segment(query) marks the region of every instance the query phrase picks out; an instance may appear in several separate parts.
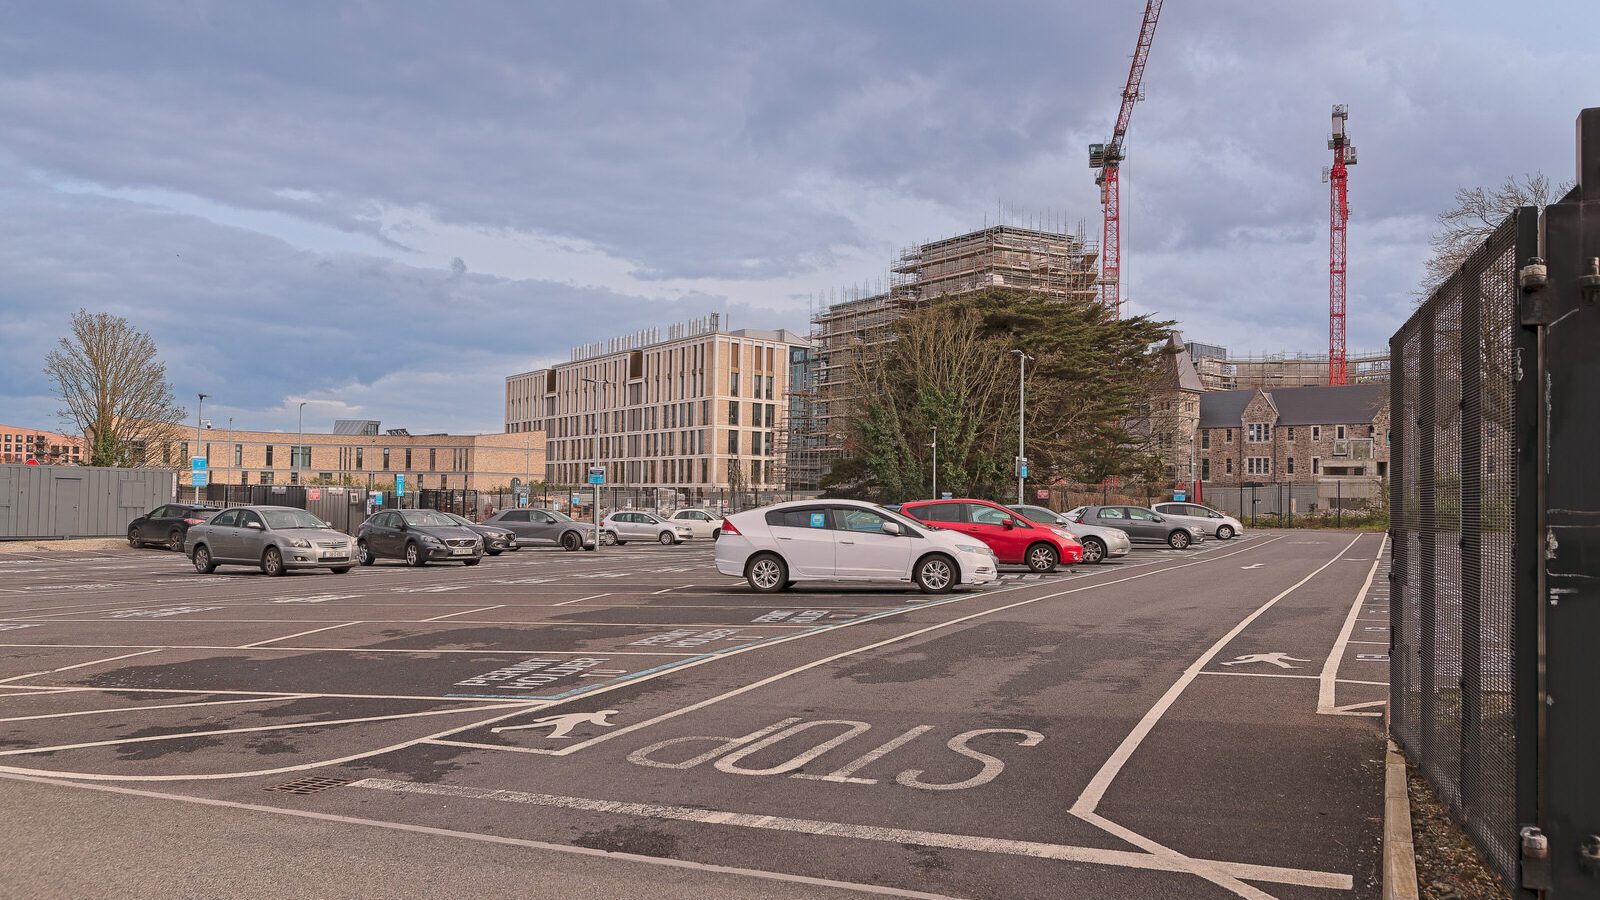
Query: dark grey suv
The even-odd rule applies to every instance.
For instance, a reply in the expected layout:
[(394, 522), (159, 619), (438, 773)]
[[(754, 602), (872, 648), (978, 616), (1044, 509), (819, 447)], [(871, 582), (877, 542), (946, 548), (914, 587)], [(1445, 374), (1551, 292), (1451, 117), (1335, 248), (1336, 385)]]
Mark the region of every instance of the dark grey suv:
[(390, 510), (376, 513), (361, 524), (357, 533), (357, 554), (362, 565), (370, 566), (380, 558), (403, 559), (409, 566), (422, 566), (431, 561), (458, 561), (472, 567), (480, 563), (484, 552), (483, 539), (471, 529), (459, 525), (443, 513), (425, 510)]

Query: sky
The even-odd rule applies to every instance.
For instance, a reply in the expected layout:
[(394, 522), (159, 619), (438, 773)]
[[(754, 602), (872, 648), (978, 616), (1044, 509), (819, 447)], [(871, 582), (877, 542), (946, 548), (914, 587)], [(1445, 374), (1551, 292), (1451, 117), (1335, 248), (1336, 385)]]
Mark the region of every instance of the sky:
[[(994, 224), (1062, 223), (1098, 239), (1102, 219), (1086, 146), (1110, 136), (1143, 2), (891, 2), (343, 3), (97, 2), (0, 2), (0, 423), (51, 428), (60, 405), (41, 366), (77, 309), (119, 314), (154, 337), (181, 405), (206, 392), (205, 417), (219, 427), (295, 430), (302, 400), (307, 431), (329, 430), (335, 418), (375, 418), (416, 433), (502, 431), (503, 377), (569, 358), (571, 346), (719, 312), (732, 327), (807, 329), (812, 308), (880, 283), (900, 248)], [(1457, 190), (1532, 171), (1571, 178), (1573, 121), (1580, 107), (1600, 104), (1600, 46), (1588, 38), (1590, 0), (1535, 0), (1516, 9), (1477, 0), (1351, 0), (1338, 4), (1172, 0), (1163, 11), (1123, 164), (1123, 288), (1134, 312), (1176, 320), (1186, 336), (1242, 353), (1325, 352), (1327, 344), (1327, 137), (1331, 104), (1347, 103), (1360, 162), (1351, 171), (1349, 347), (1379, 350), (1412, 309), (1435, 218)]]

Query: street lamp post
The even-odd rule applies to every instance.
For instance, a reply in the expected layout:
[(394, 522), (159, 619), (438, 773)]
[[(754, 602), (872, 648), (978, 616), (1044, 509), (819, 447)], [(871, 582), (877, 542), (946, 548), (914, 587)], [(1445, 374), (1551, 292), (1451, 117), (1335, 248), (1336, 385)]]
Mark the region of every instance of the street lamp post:
[[(603, 419), (599, 407), (601, 385), (610, 385), (614, 382), (606, 379), (586, 377), (582, 380), (593, 387), (593, 398), (592, 409), (595, 419), (594, 462), (592, 468), (597, 469), (601, 468), (601, 441), (603, 429)], [(594, 536), (595, 544), (594, 548), (597, 552), (601, 544), (600, 513), (601, 485), (595, 482), (592, 516), (595, 532)]]
[(307, 401), (299, 401), (299, 410), (297, 444), (292, 455), (292, 469), (295, 473), (294, 481), (298, 484), (304, 481), (298, 474), (301, 463), (306, 462), (301, 459), (304, 454), (303, 443), (303, 411)]
[(1026, 363), (1036, 358), (1021, 350), (1009, 351), (1019, 358), (1019, 414), (1018, 447), (1016, 467), (1017, 475), (1017, 501), (1019, 505), (1025, 503), (1025, 438), (1025, 371)]
[(200, 487), (196, 478), (193, 459), (201, 454), (201, 437), (203, 402), (208, 395), (202, 392), (198, 395), (195, 443), (191, 454), (191, 480), (194, 490), (194, 501), (197, 506), (200, 502)]

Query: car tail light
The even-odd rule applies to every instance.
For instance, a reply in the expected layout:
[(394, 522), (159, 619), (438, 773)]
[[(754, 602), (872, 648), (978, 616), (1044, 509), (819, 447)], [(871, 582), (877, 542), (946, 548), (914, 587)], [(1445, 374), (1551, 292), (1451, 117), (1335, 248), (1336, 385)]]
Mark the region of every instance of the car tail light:
[(725, 517), (722, 522), (721, 529), (721, 533), (725, 535), (743, 535), (731, 521), (731, 520)]
[(183, 519), (184, 524), (192, 526), (195, 525), (202, 524), (207, 520), (196, 518), (191, 518), (193, 517)]

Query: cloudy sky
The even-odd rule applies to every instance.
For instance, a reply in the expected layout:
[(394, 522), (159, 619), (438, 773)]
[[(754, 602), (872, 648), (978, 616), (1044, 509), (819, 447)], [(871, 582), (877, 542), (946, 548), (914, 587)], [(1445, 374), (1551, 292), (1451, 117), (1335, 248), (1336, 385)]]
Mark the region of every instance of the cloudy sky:
[[(1143, 2), (1003, 2), (406, 3), (0, 2), (0, 423), (50, 426), (58, 405), (39, 367), (76, 308), (122, 314), (157, 339), (181, 402), (207, 391), (207, 419), (291, 431), (302, 399), (309, 431), (355, 415), (417, 430), (500, 431), (503, 376), (566, 357), (572, 345), (722, 310), (736, 326), (805, 328), (810, 305), (880, 280), (897, 248), (993, 223), (1043, 217), (1099, 233), (1099, 208), (1085, 146), (1108, 136)], [(1573, 116), (1600, 102), (1600, 65), (1590, 0), (1534, 0), (1515, 9), (1479, 0), (1348, 0), (1342, 3), (1173, 0), (1164, 11), (1124, 164), (1125, 291), (1136, 310), (1179, 320), (1186, 334), (1245, 354), (1326, 348), (1326, 137), (1330, 104), (1347, 102), (1361, 163), (1352, 172), (1350, 348), (1378, 349), (1411, 308), (1433, 218), (1458, 188), (1535, 170), (1570, 178)]]

